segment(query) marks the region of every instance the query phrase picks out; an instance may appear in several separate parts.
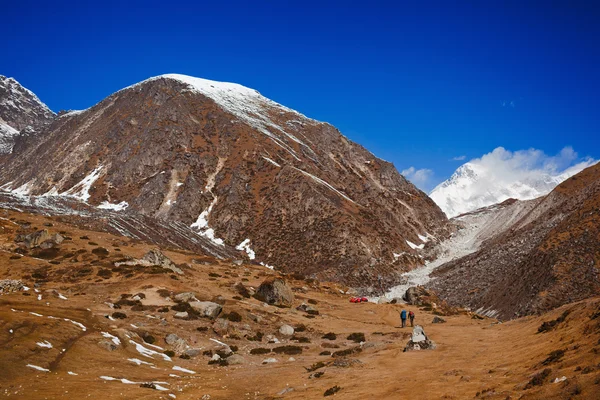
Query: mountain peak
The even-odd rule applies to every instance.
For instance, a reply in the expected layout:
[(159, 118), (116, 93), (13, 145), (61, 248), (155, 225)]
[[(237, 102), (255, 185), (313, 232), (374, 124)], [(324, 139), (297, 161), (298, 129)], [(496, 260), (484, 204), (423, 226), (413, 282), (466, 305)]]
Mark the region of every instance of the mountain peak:
[(530, 200), (547, 194), (560, 183), (589, 166), (593, 164), (593, 160), (587, 160), (560, 172), (537, 170), (515, 176), (497, 173), (491, 166), (473, 162), (468, 162), (459, 167), (449, 179), (443, 182), (433, 189), (430, 196), (446, 214), (450, 218), (468, 212), (502, 202), (510, 198), (521, 200)]

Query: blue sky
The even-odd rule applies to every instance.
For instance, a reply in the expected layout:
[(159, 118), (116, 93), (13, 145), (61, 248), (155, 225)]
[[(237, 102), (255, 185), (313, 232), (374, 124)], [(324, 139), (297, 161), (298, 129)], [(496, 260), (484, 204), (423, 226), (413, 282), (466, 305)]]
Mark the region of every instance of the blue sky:
[(364, 3), (312, 1), (195, 2), (113, 1), (95, 2), (23, 1), (3, 5), (2, 20), (5, 36), (0, 57), (0, 74), (12, 76), (34, 92), (54, 110), (87, 108), (125, 86), (156, 75), (173, 72), (217, 80), (237, 82), (256, 89), (264, 95), (316, 119), (327, 121), (383, 159), (393, 162), (401, 172), (424, 170), (425, 179), (412, 176), (426, 190), (448, 177), (463, 161), (452, 158), (476, 159), (500, 146), (512, 151), (535, 148), (552, 157), (569, 145), (582, 157), (600, 158), (600, 45), (600, 3), (592, 1), (479, 1), (461, 2), (405, 1)]

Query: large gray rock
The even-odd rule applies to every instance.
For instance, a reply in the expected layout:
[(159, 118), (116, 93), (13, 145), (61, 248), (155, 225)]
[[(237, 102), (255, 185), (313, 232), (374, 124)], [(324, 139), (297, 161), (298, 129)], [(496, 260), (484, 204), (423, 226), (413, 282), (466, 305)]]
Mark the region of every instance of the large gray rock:
[(272, 305), (284, 307), (291, 307), (294, 300), (294, 295), (292, 291), (283, 279), (270, 277), (263, 281), (257, 290), (255, 297), (261, 301)]
[(423, 328), (419, 325), (418, 325), (413, 328), (411, 339), (411, 340), (416, 343), (427, 340), (427, 336), (426, 336)]
[(222, 311), (222, 306), (218, 304), (213, 302), (203, 301), (195, 301), (188, 304), (203, 317), (207, 317), (213, 319), (217, 317)]
[(434, 316), (433, 321), (432, 319), (432, 323), (445, 323), (446, 321), (446, 320), (438, 316)]
[(178, 335), (174, 334), (170, 334), (166, 336), (165, 341), (167, 344), (172, 345), (176, 343), (180, 338)]
[(416, 287), (409, 287), (405, 293), (403, 297), (403, 300), (407, 302), (408, 304), (413, 305), (421, 305), (421, 303), (419, 293), (419, 289)]

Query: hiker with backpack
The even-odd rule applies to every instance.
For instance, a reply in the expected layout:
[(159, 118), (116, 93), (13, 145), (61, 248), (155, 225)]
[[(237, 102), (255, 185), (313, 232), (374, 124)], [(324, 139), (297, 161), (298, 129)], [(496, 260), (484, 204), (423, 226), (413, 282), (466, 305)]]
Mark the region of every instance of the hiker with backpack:
[(400, 314), (401, 322), (402, 323), (401, 326), (402, 328), (406, 327), (406, 323), (407, 313), (405, 309), (403, 309)]
[(414, 321), (415, 315), (413, 311), (411, 310), (408, 315), (408, 316), (410, 320), (411, 327), (414, 327)]

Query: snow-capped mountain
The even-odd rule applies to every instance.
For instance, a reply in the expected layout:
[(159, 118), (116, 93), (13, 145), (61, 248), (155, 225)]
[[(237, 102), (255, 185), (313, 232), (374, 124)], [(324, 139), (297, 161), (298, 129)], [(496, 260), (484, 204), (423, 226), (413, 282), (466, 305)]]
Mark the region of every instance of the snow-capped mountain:
[(430, 196), (446, 214), (449, 218), (484, 207), (499, 203), (511, 198), (522, 200), (527, 200), (546, 195), (560, 183), (595, 163), (595, 161), (589, 160), (580, 163), (558, 173), (553, 173), (549, 171), (533, 170), (518, 175), (510, 174), (498, 174), (492, 167), (478, 163), (468, 162), (459, 167), (449, 179), (443, 182), (431, 191)]
[(37, 131), (49, 123), (54, 119), (55, 115), (34, 93), (25, 88), (14, 79), (0, 75), (0, 154), (10, 153), (13, 148), (14, 142), (19, 133), (29, 133)]
[(332, 125), (311, 119), (263, 96), (255, 90), (237, 84), (211, 81), (182, 75), (170, 74), (152, 78), (120, 90), (89, 109), (59, 115), (40, 137), (16, 147), (0, 171), (0, 187), (19, 195), (60, 196), (77, 199), (90, 205), (127, 213), (137, 213), (162, 221), (173, 221), (187, 225), (194, 232), (218, 245), (241, 249), (255, 261), (322, 279), (333, 279), (357, 286), (388, 286), (398, 280), (400, 267), (408, 269), (422, 263), (419, 252), (431, 235), (442, 238), (447, 220), (435, 203), (398, 173), (393, 165), (376, 157), (361, 146), (348, 140)]

